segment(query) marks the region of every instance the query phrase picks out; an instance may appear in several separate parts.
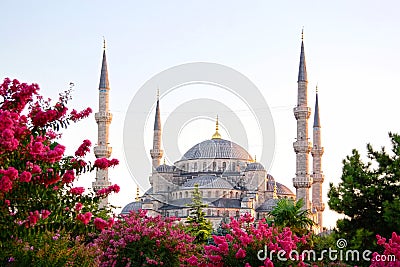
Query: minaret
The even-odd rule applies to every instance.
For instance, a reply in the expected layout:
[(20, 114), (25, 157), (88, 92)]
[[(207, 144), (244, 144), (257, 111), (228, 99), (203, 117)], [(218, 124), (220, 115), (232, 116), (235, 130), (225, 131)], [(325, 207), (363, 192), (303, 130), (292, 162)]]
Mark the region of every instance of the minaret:
[(298, 98), (297, 105), (294, 109), (294, 114), (297, 121), (297, 136), (296, 140), (293, 144), (294, 150), (296, 154), (296, 176), (293, 180), (293, 184), (296, 189), (296, 200), (303, 199), (304, 209), (310, 209), (311, 204), (310, 199), (309, 191), (312, 184), (312, 179), (309, 173), (309, 155), (311, 148), (311, 143), (309, 142), (308, 131), (308, 120), (312, 111), (307, 105), (307, 83), (308, 85), (303, 38), (303, 30), (302, 32), (302, 36), (300, 60), (298, 78)]
[(325, 208), (322, 198), (322, 185), (324, 181), (324, 175), (322, 169), (321, 161), (324, 149), (321, 145), (321, 129), (319, 113), (318, 98), (318, 88), (316, 88), (315, 112), (314, 116), (313, 133), (313, 147), (311, 151), (313, 158), (313, 172), (312, 176), (313, 180), (312, 191), (312, 206), (316, 209), (317, 215), (317, 219), (316, 223), (318, 223), (317, 228), (318, 226), (320, 233), (323, 228), (323, 219), (322, 215)]
[[(98, 140), (97, 144), (94, 148), (94, 153), (97, 158), (109, 158), (111, 155), (112, 149), (109, 145), (109, 127), (112, 120), (112, 115), (109, 111), (109, 89), (110, 91), (108, 75), (105, 46), (105, 41), (104, 39), (103, 54), (102, 65), (100, 78), (99, 89), (99, 111), (95, 115), (95, 119), (98, 125)], [(96, 174), (96, 178), (92, 185), (95, 191), (110, 186), (111, 184), (108, 177), (108, 171), (106, 168), (105, 170), (97, 169)], [(100, 208), (105, 207), (108, 203), (108, 198), (104, 198), (100, 204)]]
[(154, 125), (153, 142), (153, 147), (150, 151), (150, 154), (152, 158), (152, 162), (153, 172), (155, 172), (155, 170), (160, 164), (161, 159), (163, 155), (163, 151), (161, 148), (161, 121), (160, 117), (159, 98), (159, 91), (157, 91), (157, 101), (156, 108)]

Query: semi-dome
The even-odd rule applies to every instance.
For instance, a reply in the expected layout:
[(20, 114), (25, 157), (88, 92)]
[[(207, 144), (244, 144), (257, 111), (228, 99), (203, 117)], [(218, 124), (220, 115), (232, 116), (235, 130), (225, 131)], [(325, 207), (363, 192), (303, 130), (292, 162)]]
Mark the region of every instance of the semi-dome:
[(215, 138), (213, 139), (207, 140), (197, 144), (188, 150), (183, 156), (180, 161), (190, 160), (197, 159), (229, 159), (249, 161), (253, 161), (253, 160), (249, 153), (242, 147), (234, 142), (223, 139)]
[(122, 209), (121, 214), (128, 214), (132, 211), (137, 211), (141, 209), (142, 209), (142, 202), (138, 201), (134, 201), (136, 202), (132, 202), (128, 204)]
[(295, 195), (289, 188), (282, 184), (274, 181), (275, 180), (269, 180), (267, 183), (267, 191), (273, 191), (275, 184), (277, 188), (277, 193), (278, 195), (295, 196)]
[(248, 164), (246, 167), (245, 171), (265, 171), (265, 169), (263, 165), (261, 163), (257, 162), (253, 162), (253, 163)]
[(163, 165), (159, 165), (156, 169), (157, 172), (162, 173), (166, 173), (173, 172), (174, 170), (174, 166), (167, 165), (165, 164), (161, 164)]
[(198, 184), (199, 188), (214, 188), (229, 189), (233, 189), (233, 186), (226, 180), (220, 177), (213, 176), (207, 175), (203, 175), (205, 176), (200, 176), (195, 178), (188, 181), (183, 184), (183, 188), (191, 188), (195, 187), (195, 184)]

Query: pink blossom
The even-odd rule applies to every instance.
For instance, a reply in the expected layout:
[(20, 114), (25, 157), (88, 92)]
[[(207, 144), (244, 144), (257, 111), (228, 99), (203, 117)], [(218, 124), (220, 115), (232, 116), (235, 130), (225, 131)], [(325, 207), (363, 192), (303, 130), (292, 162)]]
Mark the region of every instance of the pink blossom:
[(75, 210), (78, 211), (80, 211), (81, 210), (83, 206), (82, 203), (78, 202), (77, 202), (75, 206)]
[(73, 182), (75, 178), (74, 171), (72, 170), (67, 170), (64, 174), (62, 178), (63, 183), (67, 183), (65, 184), (71, 183)]
[(84, 193), (85, 189), (84, 187), (75, 187), (70, 189), (70, 193), (74, 195), (82, 195)]
[(246, 251), (241, 248), (239, 248), (239, 249), (235, 255), (235, 256), (237, 259), (241, 259), (246, 257)]
[(0, 180), (0, 190), (4, 192), (7, 192), (11, 190), (12, 188), (12, 182), (8, 176), (3, 175), (3, 176)]
[(42, 219), (44, 219), (48, 218), (48, 217), (51, 213), (51, 212), (47, 210), (43, 210), (41, 211)]
[(5, 202), (6, 206), (10, 206), (10, 200), (7, 199), (3, 202)]
[(21, 173), (20, 176), (20, 181), (23, 182), (30, 182), (31, 180), (32, 174), (30, 173), (31, 172), (25, 171)]
[(86, 153), (90, 152), (90, 150), (91, 142), (88, 140), (84, 140), (82, 144), (80, 145), (78, 149), (75, 153), (75, 156), (80, 157), (82, 157), (86, 155)]
[(90, 222), (92, 215), (92, 213), (91, 212), (87, 212), (84, 214), (78, 214), (76, 218), (76, 219), (80, 221), (84, 224), (86, 225)]
[(107, 221), (104, 220), (100, 218), (96, 218), (94, 219), (94, 223), (95, 227), (99, 230), (103, 230), (106, 226), (107, 228), (108, 224)]
[(99, 169), (104, 169), (108, 168), (108, 160), (105, 158), (100, 158), (96, 159), (94, 163), (94, 167), (101, 168)]
[(193, 255), (187, 260), (190, 265), (197, 266), (198, 262), (198, 260), (196, 256)]

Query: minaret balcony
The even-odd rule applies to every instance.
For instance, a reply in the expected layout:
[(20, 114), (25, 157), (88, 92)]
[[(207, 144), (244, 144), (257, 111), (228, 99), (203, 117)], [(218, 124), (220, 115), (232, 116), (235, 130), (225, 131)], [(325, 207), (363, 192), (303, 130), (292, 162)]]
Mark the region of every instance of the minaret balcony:
[(104, 158), (102, 157), (109, 158), (111, 155), (112, 151), (112, 147), (106, 146), (95, 146), (94, 149), (94, 153), (97, 159), (98, 158)]
[(325, 175), (321, 173), (315, 173), (313, 174), (312, 175), (314, 185), (316, 183), (323, 183), (324, 181)]
[(316, 200), (315, 203), (313, 200), (312, 206), (319, 212), (321, 212), (325, 210), (325, 205), (324, 203), (319, 201), (320, 200)]
[(315, 157), (322, 156), (324, 152), (324, 148), (322, 147), (316, 147), (314, 146), (311, 151), (312, 156)]
[(96, 113), (95, 114), (95, 119), (97, 123), (102, 122), (110, 123), (112, 120), (112, 114), (109, 112), (98, 112)]
[(311, 113), (311, 108), (309, 107), (302, 106), (298, 106), (293, 109), (296, 120), (301, 119), (308, 119), (310, 117)]
[(156, 158), (162, 158), (163, 154), (164, 151), (159, 149), (151, 149), (150, 152), (150, 154), (153, 159)]
[(305, 175), (307, 176), (297, 177), (293, 178), (293, 185), (296, 189), (301, 188), (310, 188), (312, 186), (313, 180), (309, 175)]
[(292, 144), (296, 153), (309, 153), (311, 150), (312, 146), (311, 142), (310, 142), (303, 140), (298, 140)]

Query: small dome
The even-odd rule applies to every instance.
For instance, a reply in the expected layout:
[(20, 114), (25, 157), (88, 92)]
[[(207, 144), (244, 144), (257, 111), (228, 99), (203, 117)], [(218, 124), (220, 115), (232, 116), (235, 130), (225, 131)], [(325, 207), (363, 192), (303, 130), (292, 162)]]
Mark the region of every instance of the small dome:
[(174, 166), (167, 165), (165, 164), (161, 164), (163, 165), (159, 165), (156, 169), (157, 172), (162, 173), (170, 173), (174, 171)]
[(227, 140), (215, 138), (216, 139), (207, 140), (197, 144), (188, 150), (183, 156), (180, 161), (198, 159), (235, 159), (247, 161), (254, 161), (250, 155), (244, 148), (237, 144), (233, 142)]
[(132, 211), (139, 211), (137, 210), (142, 209), (142, 203), (139, 201), (134, 201), (136, 202), (132, 202), (128, 204), (122, 209), (121, 214), (128, 214)]
[(233, 189), (233, 186), (226, 180), (222, 178), (214, 176), (210, 176), (206, 175), (204, 176), (200, 176), (186, 182), (183, 185), (184, 188), (193, 188), (197, 183), (199, 186), (199, 188), (214, 188), (229, 189)]
[[(293, 196), (295, 195), (289, 188), (284, 185), (280, 183), (276, 182), (277, 190), (277, 194), (280, 195), (289, 195)], [(267, 191), (272, 191), (274, 190), (275, 182), (274, 180), (269, 180), (267, 183)]]
[(257, 162), (252, 162), (254, 163), (249, 163), (246, 167), (245, 171), (265, 171), (265, 169), (263, 165), (261, 163)]
[(279, 200), (280, 199), (269, 199), (260, 205), (256, 210), (258, 212), (269, 212), (273, 210), (276, 206)]

